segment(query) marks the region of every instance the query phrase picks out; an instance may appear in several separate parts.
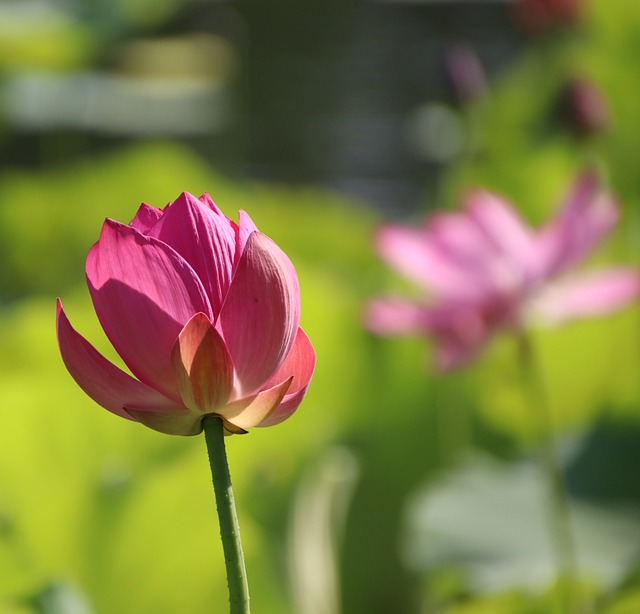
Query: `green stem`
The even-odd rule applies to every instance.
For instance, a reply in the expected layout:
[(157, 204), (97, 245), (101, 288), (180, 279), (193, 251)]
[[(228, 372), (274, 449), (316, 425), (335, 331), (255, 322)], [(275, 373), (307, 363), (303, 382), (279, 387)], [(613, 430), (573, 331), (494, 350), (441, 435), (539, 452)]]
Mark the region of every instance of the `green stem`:
[(250, 614), (249, 592), (239, 527), (225, 447), (223, 423), (221, 418), (209, 415), (204, 418), (203, 425), (211, 470), (218, 514), (228, 582), (230, 606), (230, 614)]
[(575, 592), (579, 575), (576, 548), (571, 527), (570, 511), (566, 487), (558, 454), (553, 417), (541, 374), (529, 339), (524, 331), (520, 330), (517, 335), (520, 363), (524, 380), (526, 384), (531, 411), (536, 419), (542, 446), (541, 452), (543, 466), (547, 479), (551, 509), (550, 519), (553, 542), (561, 586), (562, 612), (569, 613), (578, 611)]

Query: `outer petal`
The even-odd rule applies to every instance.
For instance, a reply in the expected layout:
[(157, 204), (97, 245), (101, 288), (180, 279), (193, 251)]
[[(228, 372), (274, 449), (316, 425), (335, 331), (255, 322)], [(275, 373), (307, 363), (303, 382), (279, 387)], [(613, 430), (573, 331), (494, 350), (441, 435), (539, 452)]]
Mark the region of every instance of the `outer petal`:
[(195, 313), (202, 312), (212, 317), (211, 309), (205, 292), (193, 270), (174, 250), (162, 242), (142, 235), (134, 229), (108, 219), (104, 224), (100, 240), (90, 251), (87, 260), (87, 280), (97, 314), (103, 328), (117, 351), (137, 378), (178, 402), (180, 397), (170, 361), (171, 349), (184, 325)]
[(229, 404), (215, 413), (221, 416), (233, 426), (245, 430), (262, 424), (280, 404), (292, 383), (293, 376), (287, 380), (271, 388)]
[(623, 307), (640, 297), (640, 272), (634, 269), (614, 268), (587, 274), (573, 275), (556, 281), (546, 286), (542, 292), (530, 302), (530, 314), (550, 323), (558, 323), (575, 318), (589, 317), (607, 314)]
[(286, 360), (278, 371), (265, 386), (265, 388), (272, 386), (277, 382), (281, 382), (293, 376), (291, 385), (279, 406), (265, 419), (257, 425), (263, 427), (275, 425), (289, 418), (299, 406), (307, 392), (315, 368), (316, 358), (314, 349), (306, 333), (300, 327), (293, 347)]
[(232, 391), (234, 378), (233, 363), (221, 335), (213, 326), (205, 314), (198, 313), (184, 326), (172, 351), (171, 360), (177, 378), (184, 403), (188, 408), (206, 413), (215, 411), (218, 407), (226, 404)]
[(208, 295), (214, 314), (218, 314), (232, 278), (236, 244), (235, 231), (226, 217), (216, 212), (190, 194), (184, 193), (165, 209), (164, 214), (150, 230), (148, 234), (168, 244), (180, 254), (191, 266), (198, 276)]
[(258, 232), (253, 232), (249, 237), (221, 312), (217, 327), (222, 333), (235, 365), (239, 394), (248, 395), (261, 388), (283, 363), (294, 343), (299, 326), (300, 310), (299, 286), (295, 270), (289, 259), (271, 239)]
[(150, 229), (163, 215), (163, 210), (151, 206), (143, 202), (135, 216), (129, 225), (134, 228), (140, 230), (143, 234), (147, 234)]
[(129, 404), (159, 411), (168, 411), (176, 408), (176, 403), (168, 399), (155, 390), (140, 382), (121, 370), (105, 358), (83, 337), (72, 327), (63, 309), (59, 299), (57, 305), (57, 333), (59, 346), (64, 363), (77, 384), (97, 403), (114, 414), (129, 419), (130, 417), (123, 408)]
[(588, 172), (583, 174), (575, 184), (565, 204), (556, 219), (540, 231), (537, 241), (538, 260), (541, 264), (541, 276), (549, 277), (577, 263), (588, 255), (616, 225), (619, 215), (615, 200), (607, 193), (603, 191), (597, 178), (594, 173)]
[(152, 429), (166, 434), (190, 436), (199, 434), (202, 430), (202, 414), (190, 411), (186, 409), (167, 411), (148, 411), (132, 407), (127, 407), (126, 410), (132, 419)]
[(437, 242), (433, 241), (428, 231), (393, 225), (382, 226), (377, 235), (376, 240), (377, 250), (383, 259), (402, 274), (436, 296), (444, 296), (471, 297), (483, 294), (487, 288), (486, 276), (474, 274), (474, 270), (457, 261), (457, 254), (447, 253)]
[(239, 210), (239, 219), (236, 256), (235, 261), (238, 262), (244, 251), (248, 239), (251, 234), (258, 231), (257, 227), (249, 215), (243, 210)]

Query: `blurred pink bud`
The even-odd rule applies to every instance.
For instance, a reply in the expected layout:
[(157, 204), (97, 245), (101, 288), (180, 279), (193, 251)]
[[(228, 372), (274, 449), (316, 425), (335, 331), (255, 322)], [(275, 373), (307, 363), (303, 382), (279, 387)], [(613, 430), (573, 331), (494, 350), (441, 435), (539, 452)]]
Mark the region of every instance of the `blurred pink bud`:
[(76, 382), (94, 401), (115, 414), (168, 434), (193, 435), (202, 431), (201, 420), (207, 413), (222, 417), (227, 433), (241, 433), (250, 427), (275, 425), (289, 417), (297, 408), (306, 393), (315, 365), (315, 353), (307, 336), (299, 326), (300, 298), (296, 272), (288, 257), (271, 239), (259, 232), (249, 216), (241, 210), (238, 225), (224, 215), (207, 194), (198, 199), (185, 192), (162, 210), (143, 204), (129, 226), (106, 219), (100, 238), (87, 255), (86, 272), (89, 289), (101, 326), (134, 378), (107, 360), (71, 326), (59, 300), (57, 308), (57, 335), (63, 361)]
[(445, 52), (444, 61), (445, 73), (449, 86), (457, 101), (461, 103), (469, 103), (483, 97), (487, 90), (487, 83), (485, 73), (479, 58), (473, 48), (463, 44), (458, 44), (451, 47)]
[(595, 175), (589, 172), (579, 178), (556, 217), (540, 229), (529, 228), (507, 202), (492, 193), (479, 191), (468, 194), (462, 212), (432, 214), (421, 229), (392, 224), (382, 227), (377, 236), (377, 251), (387, 263), (422, 289), (426, 298), (419, 302), (397, 297), (380, 298), (371, 302), (365, 310), (365, 325), (373, 332), (384, 335), (419, 334), (431, 337), (434, 343), (438, 369), (447, 370), (462, 366), (474, 358), (499, 330), (520, 328), (533, 320), (556, 323), (575, 318), (607, 314), (640, 297), (640, 271), (620, 267), (584, 274), (569, 271), (588, 256), (618, 222), (618, 209), (612, 197), (602, 189)]
[(584, 6), (584, 0), (516, 0), (513, 9), (514, 18), (516, 25), (529, 34), (542, 34), (559, 27), (575, 25), (582, 17)]
[(559, 112), (562, 121), (578, 136), (584, 137), (603, 132), (608, 127), (610, 116), (608, 106), (599, 88), (594, 84), (583, 78), (574, 78), (567, 83), (561, 95)]

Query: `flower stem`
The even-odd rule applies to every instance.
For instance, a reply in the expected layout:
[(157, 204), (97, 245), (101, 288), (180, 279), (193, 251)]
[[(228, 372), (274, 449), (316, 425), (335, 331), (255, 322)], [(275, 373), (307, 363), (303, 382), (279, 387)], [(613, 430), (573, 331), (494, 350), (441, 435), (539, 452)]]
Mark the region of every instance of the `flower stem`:
[(250, 604), (248, 584), (241, 541), (239, 526), (225, 448), (223, 423), (221, 418), (209, 415), (203, 419), (203, 425), (211, 470), (227, 574), (230, 605), (230, 614), (250, 614)]
[(520, 363), (529, 398), (530, 409), (536, 420), (542, 445), (541, 452), (543, 467), (546, 475), (550, 501), (550, 522), (561, 589), (562, 611), (568, 614), (577, 611), (577, 606), (575, 592), (579, 573), (575, 543), (571, 527), (570, 511), (566, 488), (558, 453), (553, 417), (540, 371), (529, 338), (521, 329), (517, 334)]

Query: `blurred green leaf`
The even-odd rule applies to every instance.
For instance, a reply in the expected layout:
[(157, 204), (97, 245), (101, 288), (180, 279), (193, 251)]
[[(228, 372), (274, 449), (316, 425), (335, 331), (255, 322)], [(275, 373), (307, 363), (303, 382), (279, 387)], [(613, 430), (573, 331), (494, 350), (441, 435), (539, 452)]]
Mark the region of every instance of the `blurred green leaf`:
[[(424, 569), (452, 566), (460, 567), (468, 576), (468, 588), (472, 593), (497, 594), (513, 588), (541, 591), (551, 584), (556, 575), (550, 528), (547, 520), (550, 513), (546, 480), (539, 465), (530, 461), (507, 464), (476, 456), (468, 459), (457, 468), (444, 474), (435, 485), (416, 493), (408, 508), (405, 544), (407, 555), (414, 566)], [(640, 528), (640, 510), (620, 508), (614, 505), (577, 498), (570, 493), (570, 508), (580, 573), (602, 589), (609, 589), (621, 581), (639, 553), (633, 537)]]

